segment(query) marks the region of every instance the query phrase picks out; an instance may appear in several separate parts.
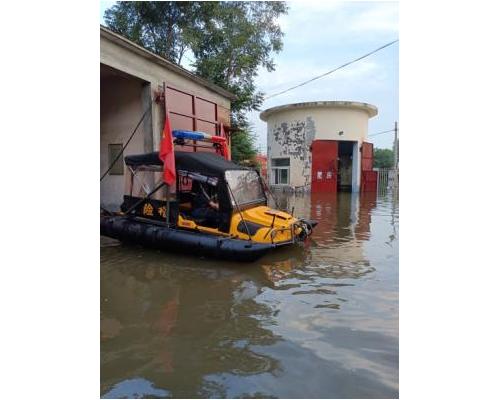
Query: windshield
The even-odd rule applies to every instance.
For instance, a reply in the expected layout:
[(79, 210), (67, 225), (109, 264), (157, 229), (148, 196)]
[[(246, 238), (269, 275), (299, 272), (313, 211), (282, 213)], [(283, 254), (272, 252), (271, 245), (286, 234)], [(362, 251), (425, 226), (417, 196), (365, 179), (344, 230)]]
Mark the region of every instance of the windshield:
[[(252, 170), (227, 170), (225, 174), (226, 179), (234, 197), (238, 205), (256, 202), (265, 201), (265, 195), (257, 172)], [(231, 202), (233, 206), (235, 205), (232, 197)]]

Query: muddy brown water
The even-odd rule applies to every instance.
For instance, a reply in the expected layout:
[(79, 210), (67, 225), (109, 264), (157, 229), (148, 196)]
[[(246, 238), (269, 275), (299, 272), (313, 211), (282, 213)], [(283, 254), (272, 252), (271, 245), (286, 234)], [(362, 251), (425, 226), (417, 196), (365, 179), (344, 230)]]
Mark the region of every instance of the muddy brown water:
[(101, 245), (101, 398), (398, 398), (398, 201), (393, 195), (339, 193), (335, 195), (280, 195), (278, 201), (282, 207), (295, 208), (293, 213), (320, 221), (309, 241), (302, 246), (280, 249), (251, 264), (244, 264), (162, 252), (122, 244), (102, 237)]

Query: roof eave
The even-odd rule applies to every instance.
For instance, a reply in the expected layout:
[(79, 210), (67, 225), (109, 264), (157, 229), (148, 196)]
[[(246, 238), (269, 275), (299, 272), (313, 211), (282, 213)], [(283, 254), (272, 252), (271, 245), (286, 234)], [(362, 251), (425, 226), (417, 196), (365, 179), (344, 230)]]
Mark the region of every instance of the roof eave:
[(266, 121), (273, 114), (284, 111), (312, 108), (345, 108), (356, 109), (364, 111), (368, 114), (370, 119), (378, 114), (378, 110), (376, 106), (366, 103), (351, 101), (317, 101), (315, 102), (307, 102), (287, 104), (270, 108), (261, 112), (259, 116), (262, 121)]
[(231, 100), (235, 100), (238, 98), (234, 94), (209, 81), (204, 79), (158, 55), (142, 47), (120, 35), (114, 32), (101, 24), (100, 29), (101, 35), (117, 44), (126, 48), (160, 65), (176, 73), (194, 81), (223, 96)]

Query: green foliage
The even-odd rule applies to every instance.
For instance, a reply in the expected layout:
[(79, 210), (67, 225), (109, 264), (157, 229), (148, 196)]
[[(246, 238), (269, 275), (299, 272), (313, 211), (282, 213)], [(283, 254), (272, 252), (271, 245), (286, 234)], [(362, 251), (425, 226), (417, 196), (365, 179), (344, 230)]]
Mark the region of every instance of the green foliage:
[(393, 150), (389, 149), (383, 149), (375, 148), (374, 151), (374, 167), (377, 168), (392, 168), (394, 163), (394, 155)]
[(253, 133), (249, 124), (245, 124), (244, 128), (242, 130), (236, 131), (232, 134), (231, 139), (231, 155), (232, 161), (241, 164), (255, 165), (254, 157), (257, 153), (256, 144), (255, 146), (256, 139)]
[(257, 90), (254, 81), (260, 66), (272, 72), (275, 66), (271, 57), (273, 52), (279, 52), (282, 48), (283, 33), (275, 20), (281, 15), (287, 12), (287, 6), (282, 2), (213, 2), (206, 8), (207, 12), (203, 17), (203, 23), (204, 29), (194, 32), (192, 50), (196, 59), (194, 65), (198, 74), (237, 95), (237, 100), (232, 103), (232, 123), (237, 126), (243, 128), (246, 120), (245, 111), (258, 110), (263, 101), (263, 93)]
[(104, 18), (106, 25), (112, 30), (126, 37), (132, 41), (165, 58), (179, 65), (189, 45), (189, 33), (192, 28), (196, 29), (199, 10), (200, 6), (199, 2), (155, 2), (121, 1), (105, 11)]
[[(256, 89), (255, 80), (259, 68), (263, 67), (269, 71), (275, 70), (271, 54), (281, 51), (283, 34), (276, 21), (279, 16), (286, 13), (288, 9), (284, 2), (274, 1), (258, 1), (176, 2), (131, 2), (123, 1), (116, 4), (105, 12), (105, 23), (111, 29), (159, 55), (179, 65), (188, 49), (194, 54), (195, 59), (192, 64), (196, 74), (228, 90), (238, 96), (231, 106), (231, 126), (241, 130), (236, 140), (236, 154), (247, 154), (250, 144), (256, 152), (254, 142), (248, 129), (246, 112), (259, 109), (263, 101), (263, 93)], [(244, 141), (242, 135), (248, 136)]]

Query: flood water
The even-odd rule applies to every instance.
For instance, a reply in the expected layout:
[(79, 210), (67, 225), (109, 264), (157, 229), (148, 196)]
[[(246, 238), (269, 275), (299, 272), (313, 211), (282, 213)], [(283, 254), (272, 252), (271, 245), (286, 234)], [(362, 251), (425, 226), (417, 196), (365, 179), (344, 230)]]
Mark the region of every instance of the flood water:
[(282, 206), (294, 207), (294, 214), (320, 221), (309, 241), (302, 246), (280, 249), (250, 265), (161, 252), (137, 247), (128, 247), (104, 238), (101, 243), (101, 398), (398, 398), (398, 203), (393, 195), (339, 193), (335, 195), (282, 195), (278, 200)]

